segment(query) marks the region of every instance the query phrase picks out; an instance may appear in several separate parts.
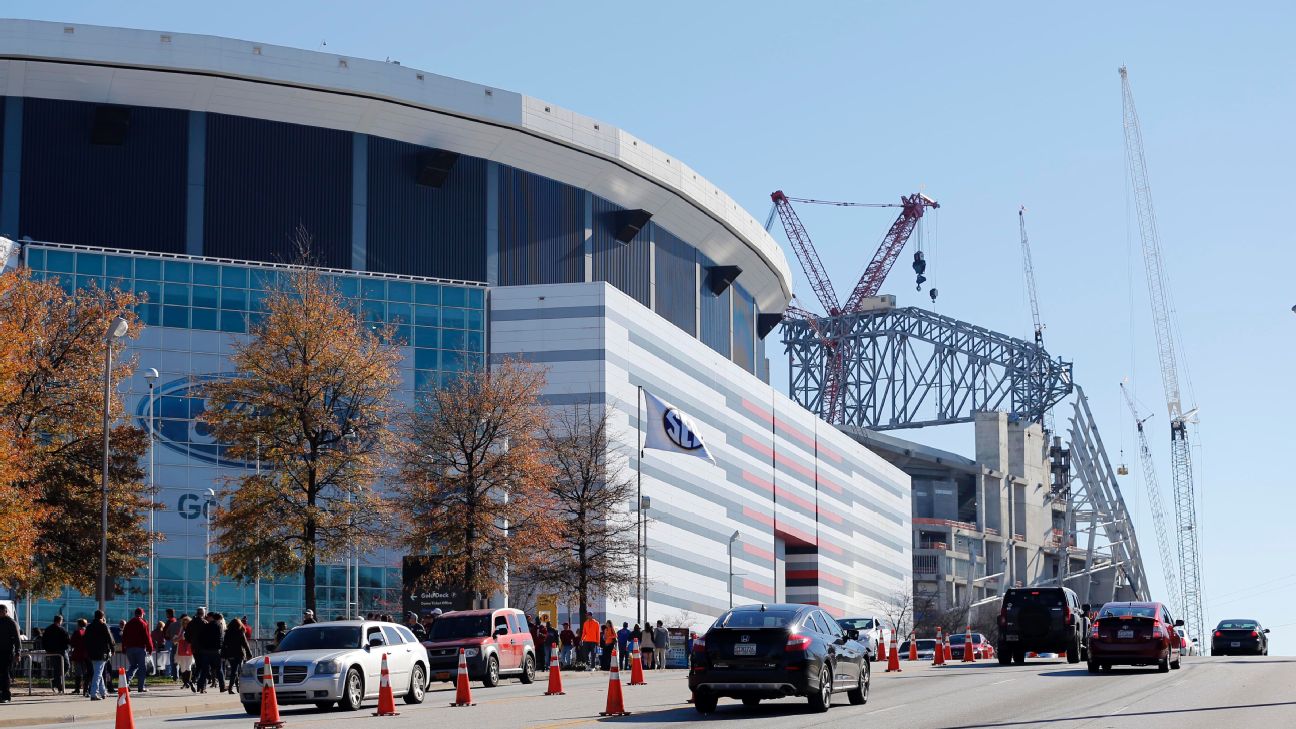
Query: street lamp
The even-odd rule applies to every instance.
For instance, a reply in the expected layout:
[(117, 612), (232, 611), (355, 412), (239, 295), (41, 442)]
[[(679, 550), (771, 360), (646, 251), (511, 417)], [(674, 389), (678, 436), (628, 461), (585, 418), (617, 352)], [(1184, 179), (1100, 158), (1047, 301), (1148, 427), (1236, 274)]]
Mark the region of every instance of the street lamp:
[(105, 339), (104, 380), (104, 392), (102, 417), (103, 437), (103, 451), (101, 493), (101, 539), (98, 606), (100, 611), (104, 611), (107, 595), (108, 507), (110, 441), (109, 425), (110, 413), (112, 351), (115, 341), (126, 334), (129, 328), (129, 322), (124, 318), (118, 315), (109, 326)]
[(728, 549), (729, 569), (728, 580), (729, 602), (729, 607), (733, 608), (733, 579), (734, 575), (733, 566), (733, 551), (735, 542), (740, 536), (740, 531), (736, 530), (728, 540)]
[(205, 559), (204, 578), (204, 604), (209, 612), (211, 611), (210, 590), (211, 530), (211, 509), (215, 500), (216, 494), (212, 488), (206, 489), (207, 500), (204, 506), (206, 521)]
[(649, 601), (648, 579), (647, 536), (648, 523), (646, 514), (651, 505), (651, 496), (644, 495), (640, 497), (639, 505), (640, 509), (640, 518), (642, 535), (640, 548), (642, 563), (642, 570), (641, 595), (644, 619), (647, 620), (647, 613)]
[(149, 446), (149, 491), (150, 497), (149, 536), (148, 599), (148, 614), (151, 622), (156, 614), (155, 587), (155, 496), (154, 437), (154, 385), (159, 376), (158, 369), (150, 368), (143, 374), (147, 382), (149, 395), (148, 406), (149, 417), (148, 422)]

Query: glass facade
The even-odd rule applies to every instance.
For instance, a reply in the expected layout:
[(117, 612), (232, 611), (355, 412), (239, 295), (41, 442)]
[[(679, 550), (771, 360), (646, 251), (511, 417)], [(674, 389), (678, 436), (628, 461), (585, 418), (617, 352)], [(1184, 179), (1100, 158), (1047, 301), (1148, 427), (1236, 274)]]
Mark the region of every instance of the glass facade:
[[(156, 608), (190, 613), (210, 595), (209, 607), (227, 614), (254, 616), (255, 589), (212, 574), (209, 594), (205, 589), (208, 488), (219, 491), (226, 481), (256, 468), (257, 464), (232, 460), (196, 419), (206, 408), (199, 389), (203, 380), (232, 375), (229, 346), (265, 315), (264, 299), (285, 269), (280, 266), (32, 243), (25, 247), (26, 264), (36, 279), (56, 279), (69, 293), (90, 285), (133, 290), (147, 300), (137, 310), (144, 327), (128, 350), (138, 360), (135, 378), (117, 384), (134, 419), (154, 436), (154, 476), (163, 508), (155, 513), (156, 530), (163, 536), (156, 548)], [(392, 324), (403, 343), (400, 397), (407, 402), (466, 369), (484, 365), (486, 348), (486, 287), (408, 277), (327, 271), (343, 296), (366, 323)], [(400, 554), (364, 555), (359, 570), (360, 612), (398, 612), (400, 607)], [(302, 577), (298, 574), (263, 579), (260, 586), (260, 635), (268, 635), (276, 621), (298, 622), (304, 601)], [(318, 616), (330, 618), (345, 612), (346, 571), (341, 565), (319, 565), (316, 595)], [(93, 597), (68, 591), (58, 599), (34, 605), (34, 624), (45, 625), (56, 612), (73, 618), (88, 614), (96, 607)], [(124, 582), (126, 593), (109, 604), (110, 620), (125, 618), (134, 607), (147, 607), (148, 575), (141, 573)], [(148, 386), (141, 373), (151, 367), (159, 370), (150, 418)]]

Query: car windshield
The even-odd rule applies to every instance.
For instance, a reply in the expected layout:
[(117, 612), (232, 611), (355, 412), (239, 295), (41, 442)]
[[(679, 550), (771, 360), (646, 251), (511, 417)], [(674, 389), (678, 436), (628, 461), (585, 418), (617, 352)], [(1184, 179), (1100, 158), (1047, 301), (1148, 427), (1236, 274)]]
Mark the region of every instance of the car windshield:
[(1027, 606), (1025, 605), (1051, 608), (1064, 606), (1064, 601), (1062, 593), (1057, 591), (1032, 590), (1028, 591), (1017, 591), (1009, 592), (1004, 598), (1004, 607), (1011, 610), (1014, 606)]
[[(950, 646), (963, 645), (966, 639), (966, 635), (962, 633), (954, 633), (949, 636)], [(979, 634), (973, 634), (973, 643), (978, 644), (982, 642), (982, 636)]]
[(786, 628), (794, 619), (797, 612), (788, 610), (745, 610), (741, 611), (731, 611), (722, 616), (717, 622), (717, 627), (730, 628)]
[(1112, 617), (1117, 618), (1131, 617), (1144, 618), (1155, 618), (1156, 610), (1153, 606), (1117, 606), (1109, 605), (1103, 607), (1099, 614), (1098, 618), (1100, 619)]
[(874, 627), (874, 622), (872, 618), (845, 618), (837, 621), (843, 629), (850, 629), (863, 631), (870, 630)]
[(1253, 630), (1257, 628), (1258, 623), (1254, 621), (1240, 620), (1224, 621), (1219, 624), (1217, 630)]
[(275, 652), (306, 650), (322, 650), (352, 649), (360, 647), (360, 626), (300, 626), (290, 630), (280, 643)]
[(491, 635), (491, 624), (489, 615), (465, 615), (461, 616), (445, 615), (436, 620), (428, 637), (432, 641), (487, 637)]

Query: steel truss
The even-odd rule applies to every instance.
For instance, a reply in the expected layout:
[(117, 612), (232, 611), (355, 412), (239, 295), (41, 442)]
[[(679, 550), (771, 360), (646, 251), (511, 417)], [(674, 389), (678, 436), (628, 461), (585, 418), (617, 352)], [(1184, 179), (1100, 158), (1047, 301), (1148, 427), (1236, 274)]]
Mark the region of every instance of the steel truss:
[[(822, 418), (834, 413), (835, 424), (882, 430), (971, 422), (975, 412), (999, 410), (1038, 422), (1048, 409), (1072, 393), (1071, 363), (1052, 359), (1041, 346), (919, 308), (906, 307), (820, 318), (814, 323), (791, 319), (783, 321), (782, 340), (789, 356), (791, 397)], [(823, 400), (831, 350), (843, 359), (843, 379), (836, 391), (837, 407)], [(825, 340), (831, 341), (836, 347), (824, 347)]]

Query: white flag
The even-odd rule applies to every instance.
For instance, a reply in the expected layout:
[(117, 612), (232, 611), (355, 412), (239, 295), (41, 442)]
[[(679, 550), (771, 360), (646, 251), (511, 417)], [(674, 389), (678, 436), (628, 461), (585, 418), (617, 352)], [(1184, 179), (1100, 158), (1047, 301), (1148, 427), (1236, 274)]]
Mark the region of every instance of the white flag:
[(715, 460), (703, 441), (700, 431), (692, 419), (686, 414), (677, 408), (644, 390), (647, 415), (645, 425), (644, 448), (671, 451), (706, 459), (714, 464)]

